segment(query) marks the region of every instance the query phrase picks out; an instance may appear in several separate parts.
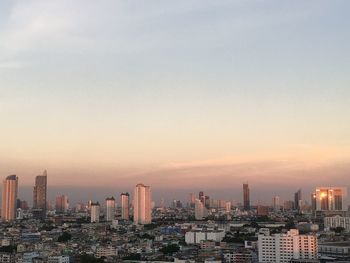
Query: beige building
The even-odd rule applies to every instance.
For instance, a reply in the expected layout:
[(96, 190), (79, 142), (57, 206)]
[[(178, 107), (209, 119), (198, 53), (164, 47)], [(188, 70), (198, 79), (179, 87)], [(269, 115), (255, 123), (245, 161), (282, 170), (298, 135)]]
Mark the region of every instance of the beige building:
[(10, 175), (3, 181), (2, 204), (1, 216), (3, 221), (10, 221), (15, 219), (16, 217), (16, 205), (18, 190), (18, 177), (15, 175)]
[(152, 220), (151, 215), (151, 191), (150, 186), (146, 186), (142, 184), (137, 184), (135, 188), (134, 195), (134, 223), (137, 224), (150, 224)]

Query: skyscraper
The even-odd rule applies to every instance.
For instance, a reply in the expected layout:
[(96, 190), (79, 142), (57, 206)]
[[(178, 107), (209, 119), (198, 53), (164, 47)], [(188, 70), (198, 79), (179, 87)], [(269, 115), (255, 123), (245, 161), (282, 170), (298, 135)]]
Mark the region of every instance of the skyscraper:
[(129, 210), (130, 208), (129, 193), (126, 192), (121, 194), (121, 215), (122, 219), (127, 220), (129, 220)]
[(18, 190), (18, 177), (15, 175), (9, 175), (11, 176), (7, 176), (5, 180), (3, 180), (2, 199), (2, 208), (1, 212), (2, 220), (6, 221), (10, 221), (15, 219), (16, 217), (16, 205)]
[(280, 197), (278, 196), (274, 196), (272, 202), (272, 204), (274, 211), (279, 211), (280, 209)]
[(98, 223), (100, 218), (100, 205), (97, 201), (96, 203), (91, 203), (91, 208), (90, 213), (91, 219), (91, 223)]
[(69, 201), (67, 196), (65, 195), (58, 195), (56, 198), (56, 207), (55, 207), (57, 212), (66, 212), (68, 210), (69, 206)]
[(114, 219), (115, 213), (115, 201), (114, 197), (108, 197), (110, 198), (106, 198), (106, 221), (112, 221)]
[(35, 181), (35, 185), (33, 191), (33, 209), (37, 211), (38, 212), (34, 214), (36, 214), (41, 218), (45, 218), (46, 214), (47, 202), (47, 171), (45, 170), (42, 175), (40, 175), (36, 176)]
[(243, 204), (244, 210), (250, 210), (250, 191), (248, 183), (244, 183), (243, 186)]
[(295, 210), (300, 210), (300, 202), (302, 199), (302, 192), (300, 188), (297, 192), (295, 192), (294, 196), (294, 200)]
[(195, 219), (198, 220), (203, 220), (203, 218), (207, 217), (208, 213), (207, 214), (207, 210), (205, 206), (201, 200), (197, 199), (195, 201)]
[(137, 184), (135, 188), (134, 195), (134, 223), (137, 224), (150, 224), (152, 219), (151, 218), (151, 193), (150, 186), (146, 186), (142, 184)]
[(344, 205), (344, 197), (346, 197), (346, 189), (342, 187), (317, 187), (315, 192), (313, 196), (315, 204), (314, 208), (316, 208), (316, 211), (344, 211), (348, 208)]
[(190, 207), (194, 207), (196, 198), (194, 193), (190, 193)]

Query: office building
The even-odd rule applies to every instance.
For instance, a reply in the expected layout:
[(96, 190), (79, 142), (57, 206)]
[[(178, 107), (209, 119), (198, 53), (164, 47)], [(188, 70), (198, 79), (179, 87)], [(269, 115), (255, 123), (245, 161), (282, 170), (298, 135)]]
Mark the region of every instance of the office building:
[(250, 210), (250, 191), (248, 183), (244, 183), (243, 186), (243, 206), (244, 210)]
[(3, 221), (11, 221), (15, 219), (16, 217), (16, 206), (18, 190), (18, 177), (15, 175), (9, 175), (11, 176), (7, 176), (5, 180), (3, 180), (2, 199), (2, 205), (1, 216)]
[(33, 210), (35, 210), (35, 214), (34, 212), (33, 215), (37, 215), (37, 217), (43, 219), (46, 217), (47, 201), (47, 171), (45, 170), (42, 175), (40, 175), (36, 176), (35, 181), (35, 185), (33, 191)]
[(299, 235), (299, 231), (296, 229), (292, 229), (285, 234), (278, 234), (270, 235), (268, 229), (266, 229), (265, 234), (259, 234), (258, 237), (259, 262), (266, 263), (274, 262), (277, 263), (288, 263), (293, 259), (302, 260), (310, 260), (317, 259), (318, 246), (317, 245), (317, 237), (314, 235)]
[(302, 199), (302, 192), (300, 188), (296, 193), (295, 191), (294, 198), (294, 209), (296, 210), (300, 210), (300, 203)]
[(185, 242), (188, 244), (199, 244), (203, 241), (209, 240), (219, 242), (225, 237), (225, 231), (222, 229), (212, 230), (198, 229), (194, 229), (185, 233)]
[(208, 216), (207, 210), (205, 206), (201, 200), (197, 199), (195, 201), (195, 219), (198, 220), (202, 220), (207, 217), (207, 214)]
[(195, 204), (196, 197), (194, 193), (190, 193), (190, 204), (189, 202), (190, 206), (190, 207), (194, 208)]
[(121, 194), (121, 215), (122, 219), (127, 220), (129, 220), (129, 210), (130, 208), (129, 193), (126, 192)]
[(98, 202), (94, 203), (92, 201), (91, 205), (90, 214), (91, 219), (91, 223), (98, 223), (100, 219), (100, 204)]
[(115, 209), (116, 205), (114, 197), (109, 197), (111, 198), (106, 198), (106, 221), (112, 221), (114, 219), (115, 215)]
[(62, 213), (67, 211), (69, 207), (69, 201), (67, 196), (65, 195), (59, 195), (57, 196), (56, 197), (56, 207), (55, 205), (56, 212)]
[(346, 188), (342, 187), (317, 187), (315, 192), (312, 195), (312, 207), (313, 207), (315, 211), (325, 211), (323, 212), (332, 211), (346, 211), (347, 207), (345, 203), (344, 202), (347, 192), (346, 193)]
[(137, 184), (134, 191), (134, 223), (137, 224), (150, 224), (152, 220), (151, 215), (151, 191), (150, 186), (146, 186), (142, 184)]

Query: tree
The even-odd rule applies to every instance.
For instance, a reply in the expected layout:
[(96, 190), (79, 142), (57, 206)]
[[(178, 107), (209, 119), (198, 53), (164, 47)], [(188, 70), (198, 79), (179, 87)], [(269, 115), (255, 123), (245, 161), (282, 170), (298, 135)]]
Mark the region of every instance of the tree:
[(95, 256), (84, 254), (80, 256), (80, 262), (83, 263), (103, 263), (104, 261), (101, 257), (100, 259), (93, 257)]
[(72, 236), (71, 235), (71, 234), (67, 232), (63, 232), (61, 236), (58, 237), (58, 242), (66, 242), (70, 240)]
[(180, 249), (180, 247), (176, 244), (170, 244), (160, 249), (161, 252), (165, 254), (171, 254), (179, 251)]

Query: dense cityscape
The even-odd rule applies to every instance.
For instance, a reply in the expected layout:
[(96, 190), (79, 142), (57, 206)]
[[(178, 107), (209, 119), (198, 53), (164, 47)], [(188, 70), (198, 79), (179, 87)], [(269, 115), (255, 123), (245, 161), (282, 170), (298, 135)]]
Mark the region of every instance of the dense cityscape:
[(47, 171), (41, 175), (36, 176), (33, 191), (33, 204), (30, 208), (27, 201), (18, 199), (18, 177), (14, 175), (7, 176), (3, 183), (1, 218), (1, 234), (0, 263), (32, 263), (45, 262), (52, 263), (97, 262), (176, 262), (234, 263), (295, 262), (311, 263), (322, 262), (344, 262), (350, 260), (350, 223), (349, 208), (345, 202), (347, 191), (346, 187), (316, 187), (314, 192), (308, 196), (303, 196), (302, 189), (298, 189), (291, 200), (287, 200), (282, 203), (280, 197), (274, 196), (270, 205), (252, 204), (250, 198), (251, 190), (248, 183), (243, 183), (242, 192), (242, 202), (234, 204), (230, 201), (213, 199), (202, 191), (197, 194), (190, 193), (186, 204), (174, 199), (171, 205), (166, 205), (163, 198), (158, 206), (152, 199), (151, 187), (141, 183), (136, 185), (132, 195), (125, 191), (118, 196), (106, 197), (104, 204), (91, 199), (71, 206), (67, 195), (57, 195), (55, 205), (50, 204), (47, 199)]

